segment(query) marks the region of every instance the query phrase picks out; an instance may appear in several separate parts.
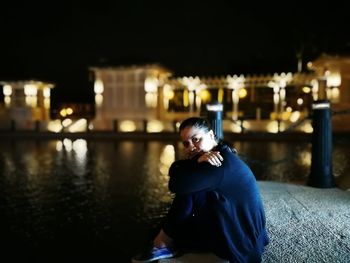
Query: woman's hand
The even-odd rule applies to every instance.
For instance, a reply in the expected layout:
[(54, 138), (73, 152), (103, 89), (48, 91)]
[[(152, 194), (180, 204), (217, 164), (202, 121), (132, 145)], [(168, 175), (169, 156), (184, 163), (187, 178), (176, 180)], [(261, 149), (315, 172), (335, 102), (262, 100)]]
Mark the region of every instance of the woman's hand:
[(223, 159), (219, 151), (209, 151), (204, 153), (199, 157), (197, 161), (200, 163), (201, 162), (207, 162), (214, 166), (218, 166), (217, 167), (221, 166)]

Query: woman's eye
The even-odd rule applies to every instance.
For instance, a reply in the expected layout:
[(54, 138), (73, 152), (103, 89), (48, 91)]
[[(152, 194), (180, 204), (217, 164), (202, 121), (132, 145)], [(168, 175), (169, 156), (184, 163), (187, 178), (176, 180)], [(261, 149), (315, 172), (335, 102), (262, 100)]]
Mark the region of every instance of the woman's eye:
[(195, 143), (199, 142), (200, 140), (200, 138), (192, 138), (192, 142)]

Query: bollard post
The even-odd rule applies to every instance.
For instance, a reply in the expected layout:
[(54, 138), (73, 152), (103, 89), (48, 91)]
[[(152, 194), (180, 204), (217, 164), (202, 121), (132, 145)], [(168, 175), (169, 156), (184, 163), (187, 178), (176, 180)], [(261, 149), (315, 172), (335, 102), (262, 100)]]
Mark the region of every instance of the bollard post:
[(207, 118), (212, 128), (217, 139), (222, 140), (223, 140), (223, 134), (222, 121), (223, 109), (223, 105), (219, 103), (214, 103), (216, 104), (207, 104), (206, 109), (207, 107)]
[(330, 105), (329, 101), (325, 100), (319, 100), (312, 104), (313, 113), (312, 118), (313, 133), (312, 138), (312, 152), (311, 169), (307, 184), (312, 187), (325, 188), (331, 188), (335, 186), (334, 179), (332, 171), (332, 133), (331, 116)]
[(143, 119), (143, 132), (147, 133), (148, 120), (147, 119)]
[(16, 121), (12, 119), (11, 118), (10, 126), (10, 130), (11, 132), (15, 132), (16, 130)]
[(118, 132), (119, 131), (119, 127), (118, 120), (117, 119), (113, 119), (113, 132)]
[(40, 132), (40, 122), (41, 121), (37, 120), (35, 122), (35, 132)]

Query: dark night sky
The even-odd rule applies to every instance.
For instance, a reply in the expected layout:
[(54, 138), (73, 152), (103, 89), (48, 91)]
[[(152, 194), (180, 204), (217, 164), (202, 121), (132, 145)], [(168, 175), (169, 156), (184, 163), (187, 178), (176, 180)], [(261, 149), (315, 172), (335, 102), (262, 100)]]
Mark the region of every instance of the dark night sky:
[(127, 65), (143, 63), (159, 63), (174, 71), (176, 76), (189, 75), (207, 76), (233, 74), (288, 72), (297, 71), (297, 54), (301, 52), (305, 63), (323, 53), (350, 54), (350, 34), (347, 9), (344, 1), (330, 1), (326, 3), (319, 1), (279, 1), (279, 4), (265, 1), (217, 0), (208, 2), (200, 1), (145, 1), (135, 0), (126, 2), (101, 0), (90, 3), (83, 1), (66, 4), (62, 1), (46, 1), (46, 3), (15, 3), (1, 7), (0, 26), (0, 80), (34, 79), (52, 81), (58, 84), (53, 93), (53, 101), (92, 101), (92, 91), (87, 82), (87, 67), (97, 65)]

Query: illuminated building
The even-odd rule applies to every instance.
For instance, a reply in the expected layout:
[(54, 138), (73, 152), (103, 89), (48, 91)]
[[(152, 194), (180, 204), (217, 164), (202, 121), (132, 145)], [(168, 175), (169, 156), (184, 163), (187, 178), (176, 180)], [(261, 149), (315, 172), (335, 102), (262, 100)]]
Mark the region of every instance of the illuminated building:
[(143, 66), (119, 67), (90, 68), (95, 77), (95, 82), (94, 86), (96, 111), (95, 112), (95, 118), (92, 123), (94, 130), (110, 130), (117, 129), (121, 131), (128, 131), (143, 130), (144, 120), (148, 120), (150, 124), (154, 124), (156, 130), (163, 130), (156, 127), (159, 122), (159, 109), (160, 93), (159, 89), (164, 85), (164, 81), (170, 77), (171, 72), (164, 68), (157, 65), (147, 65)]
[[(45, 130), (47, 129), (47, 125), (50, 119), (50, 99), (51, 89), (54, 88), (54, 84), (38, 81), (9, 81), (7, 82), (1, 82), (3, 94), (3, 103), (1, 103), (0, 112), (0, 128), (5, 129), (32, 130), (36, 129)], [(35, 125), (40, 123), (41, 127), (35, 127)]]
[(309, 69), (314, 71), (319, 78), (320, 85), (319, 88), (320, 99), (328, 99), (331, 103), (332, 113), (332, 120), (333, 130), (338, 131), (350, 131), (350, 56), (333, 56), (324, 54), (317, 59), (308, 63)]
[(166, 123), (180, 121), (190, 116), (196, 116), (205, 115), (205, 106), (209, 103), (218, 102), (224, 105), (224, 130), (228, 131), (239, 132), (243, 130), (277, 132), (292, 129), (304, 132), (312, 132), (309, 115), (313, 100), (329, 99), (336, 109), (340, 105), (349, 106), (350, 100), (350, 84), (349, 75), (350, 67), (349, 58), (342, 58), (327, 56), (322, 56), (308, 65), (309, 72), (287, 73), (278, 73), (262, 75), (235, 75), (208, 77), (189, 76), (174, 78), (171, 72), (159, 66), (147, 66), (111, 68), (92, 68), (95, 73), (96, 117), (94, 122), (95, 128), (111, 130), (113, 121), (123, 122), (117, 125), (126, 131), (133, 131), (138, 129), (137, 122), (141, 120), (151, 121), (156, 120)]
[(223, 130), (227, 132), (246, 132), (253, 131), (272, 132), (291, 131), (312, 132), (310, 115), (312, 102), (316, 100), (327, 99), (331, 102), (333, 126), (334, 131), (350, 131), (350, 57), (322, 55), (317, 59), (307, 64), (308, 72), (266, 74), (262, 75), (234, 75), (207, 77), (189, 76), (173, 77), (173, 72), (157, 64), (122, 67), (92, 67), (89, 72), (93, 75), (95, 98), (95, 109), (90, 105), (64, 103), (56, 110), (52, 110), (51, 115), (52, 119), (49, 123), (50, 91), (55, 85), (36, 81), (1, 82), (3, 93), (3, 103), (0, 103), (0, 128), (7, 130), (12, 129), (15, 122), (16, 129), (37, 130), (40, 123), (40, 130), (47, 130), (56, 132), (99, 131), (117, 131), (122, 132), (145, 131), (150, 132), (173, 131), (180, 121), (191, 116), (204, 116), (206, 112), (206, 105), (217, 101), (223, 105)]

